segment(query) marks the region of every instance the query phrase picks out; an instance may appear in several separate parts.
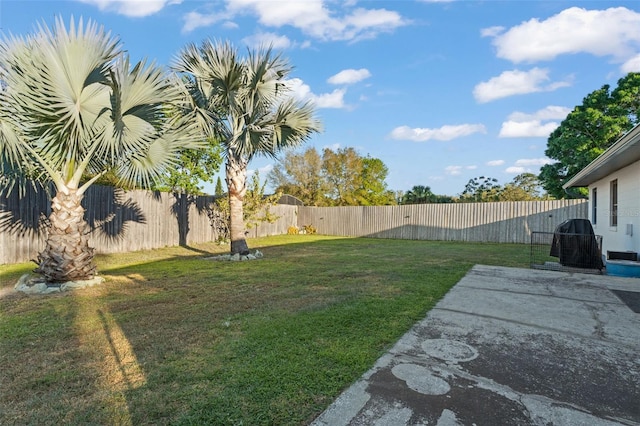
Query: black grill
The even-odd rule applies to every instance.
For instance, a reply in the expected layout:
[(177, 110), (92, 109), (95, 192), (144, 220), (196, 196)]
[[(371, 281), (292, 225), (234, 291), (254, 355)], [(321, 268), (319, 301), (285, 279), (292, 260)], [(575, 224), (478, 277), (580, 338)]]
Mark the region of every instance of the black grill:
[(568, 271), (577, 270), (581, 272), (601, 273), (604, 266), (602, 258), (602, 236), (595, 235), (590, 222), (585, 219), (571, 219), (560, 224), (553, 233), (547, 232), (532, 232), (531, 239), (531, 267), (537, 269), (561, 270)]

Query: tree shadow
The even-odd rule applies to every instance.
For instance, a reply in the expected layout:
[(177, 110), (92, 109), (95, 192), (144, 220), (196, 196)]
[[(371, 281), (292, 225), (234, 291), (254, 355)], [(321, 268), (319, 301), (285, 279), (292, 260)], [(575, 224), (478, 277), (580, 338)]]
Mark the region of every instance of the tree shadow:
[(11, 189), (7, 187), (0, 189), (0, 231), (21, 237), (28, 237), (41, 234), (46, 228), (48, 217), (51, 211), (50, 199), (48, 192), (51, 188), (34, 183), (33, 185), (28, 185), (21, 189), (15, 188)]
[[(188, 234), (190, 231), (190, 211), (192, 206), (195, 206), (196, 211), (199, 215), (206, 214), (212, 221), (212, 215), (215, 208), (215, 196), (196, 196), (183, 193), (171, 193), (175, 200), (171, 207), (171, 213), (176, 219), (179, 236), (179, 245), (188, 249), (205, 254), (209, 253), (192, 247), (188, 246)], [(160, 196), (154, 193), (155, 198)]]
[(115, 240), (123, 239), (129, 222), (145, 224), (146, 218), (140, 206), (130, 198), (125, 200), (126, 195), (125, 191), (119, 188), (107, 186), (94, 186), (88, 190), (82, 202), (82, 204), (85, 209), (85, 219), (90, 227), (94, 231), (99, 231), (99, 234), (106, 239)]
[(175, 217), (178, 225), (179, 241), (179, 245), (183, 247), (187, 247), (187, 237), (190, 230), (189, 217), (189, 211), (190, 207), (194, 202), (194, 197), (184, 193), (172, 193), (175, 200), (171, 207), (171, 212)]
[[(82, 201), (82, 205), (85, 210), (85, 219), (92, 232), (98, 231), (101, 236), (113, 240), (124, 238), (128, 222), (146, 223), (145, 215), (139, 205), (131, 199), (126, 199), (124, 190), (112, 187), (94, 185), (88, 189)], [(20, 237), (44, 235), (48, 226), (48, 218), (51, 213), (51, 194), (54, 187), (28, 186), (20, 191), (0, 190), (0, 231), (9, 233)]]

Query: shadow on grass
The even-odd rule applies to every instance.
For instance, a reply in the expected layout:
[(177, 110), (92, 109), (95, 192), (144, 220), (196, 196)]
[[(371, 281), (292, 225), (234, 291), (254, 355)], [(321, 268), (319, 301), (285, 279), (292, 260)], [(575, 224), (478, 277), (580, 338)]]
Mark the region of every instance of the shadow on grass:
[[(69, 294), (17, 298), (11, 301), (0, 300), (0, 357), (9, 368), (0, 373), (0, 406), (18, 401), (11, 413), (0, 413), (0, 424), (12, 416), (48, 422), (95, 423), (170, 424), (304, 424), (321, 412), (344, 388), (374, 364), (376, 359), (426, 313), (475, 263), (502, 264), (505, 258), (512, 259), (507, 266), (527, 266), (529, 247), (313, 236), (284, 236), (249, 241), (252, 248), (264, 252), (264, 259), (246, 262), (222, 262), (205, 259), (225, 248), (213, 245), (197, 245), (195, 250), (174, 248), (98, 258), (99, 268), (108, 280), (103, 285)], [(46, 381), (36, 380), (43, 372), (38, 363), (47, 360)], [(30, 366), (7, 362), (13, 359), (32, 359)], [(74, 401), (70, 407), (57, 401)]]

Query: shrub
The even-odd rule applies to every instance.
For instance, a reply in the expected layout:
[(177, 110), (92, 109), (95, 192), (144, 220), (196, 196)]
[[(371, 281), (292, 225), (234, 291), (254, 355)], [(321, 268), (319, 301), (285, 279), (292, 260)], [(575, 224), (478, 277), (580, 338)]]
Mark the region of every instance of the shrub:
[(305, 234), (314, 234), (318, 231), (317, 230), (314, 226), (310, 225), (304, 225), (303, 229)]
[(299, 228), (293, 225), (288, 227), (287, 234), (292, 235), (297, 235), (299, 232)]

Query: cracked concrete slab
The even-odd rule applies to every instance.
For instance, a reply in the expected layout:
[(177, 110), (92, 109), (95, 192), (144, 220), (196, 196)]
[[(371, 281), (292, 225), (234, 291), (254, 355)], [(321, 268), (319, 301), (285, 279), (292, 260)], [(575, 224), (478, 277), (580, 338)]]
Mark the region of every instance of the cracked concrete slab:
[(640, 279), (477, 265), (417, 324), (404, 336), (366, 373), (313, 422), (313, 426), (364, 425), (603, 425), (640, 425), (640, 316), (623, 303), (611, 290), (640, 292)]

